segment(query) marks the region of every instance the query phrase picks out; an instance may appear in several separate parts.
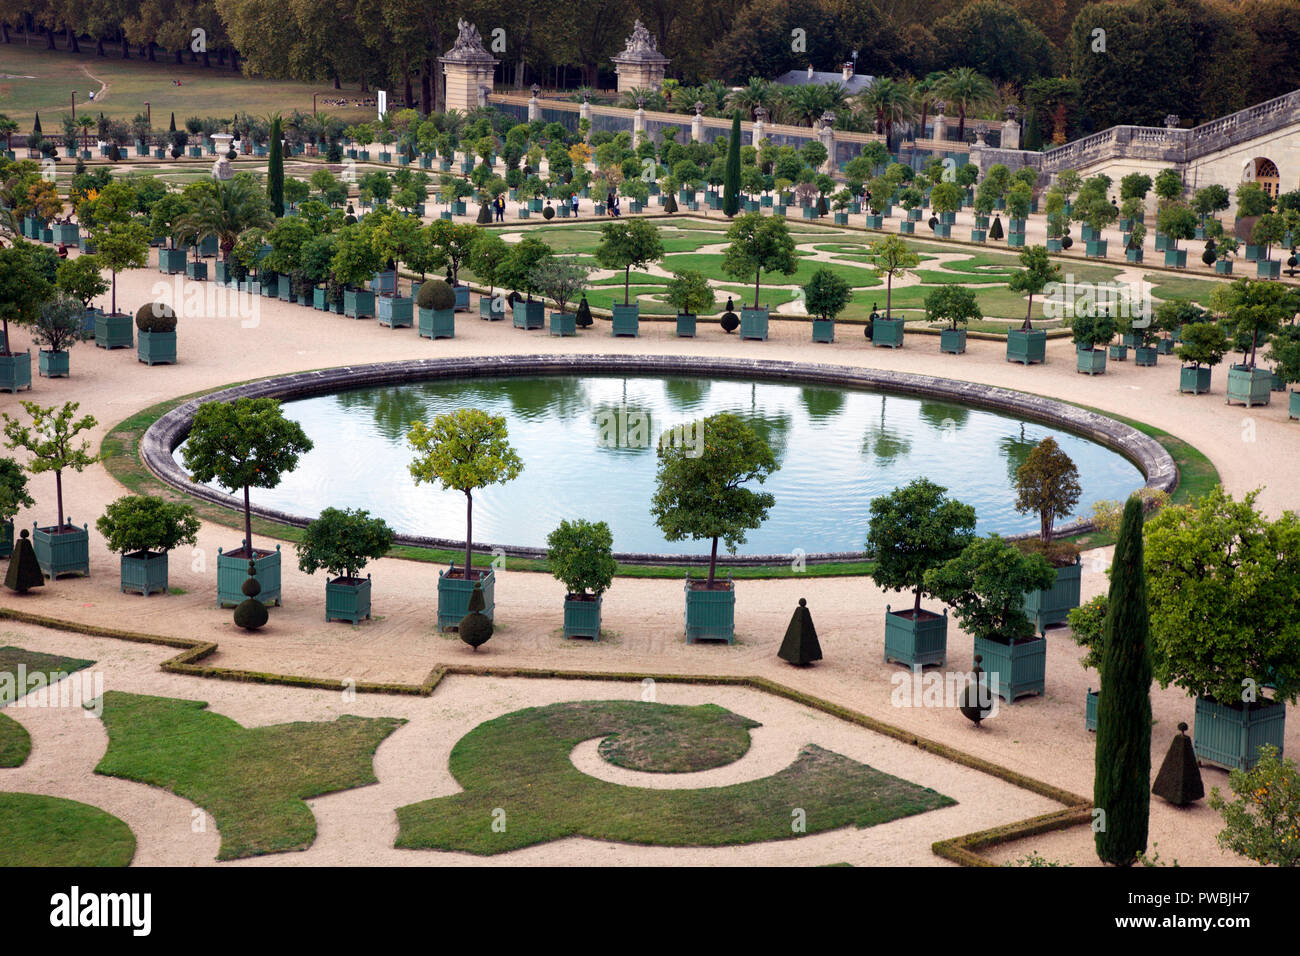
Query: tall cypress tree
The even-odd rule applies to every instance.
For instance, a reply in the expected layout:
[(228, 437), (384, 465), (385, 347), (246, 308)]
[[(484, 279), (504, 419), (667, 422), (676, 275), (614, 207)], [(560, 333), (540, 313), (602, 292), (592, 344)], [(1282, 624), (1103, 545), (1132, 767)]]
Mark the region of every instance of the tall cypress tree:
[(727, 217), (734, 217), (740, 210), (740, 191), (741, 169), (740, 151), (741, 129), (739, 112), (733, 113), (733, 119), (725, 168), (724, 188), (722, 210)]
[(1101, 683), (1096, 736), (1094, 806), (1104, 812), (1104, 820), (1094, 836), (1099, 859), (1115, 865), (1131, 865), (1147, 845), (1150, 792), (1151, 707), (1149, 694), (1152, 676), (1146, 582), (1143, 565), (1143, 510), (1138, 498), (1130, 498), (1126, 504), (1113, 560), (1107, 610), (1102, 632)]
[(176, 131), (175, 115), (173, 110), (170, 115), (170, 119), (169, 132), (175, 133)]
[(276, 116), (271, 124), (267, 185), (267, 189), (272, 215), (279, 219), (284, 213), (284, 172), (281, 125), (280, 117)]

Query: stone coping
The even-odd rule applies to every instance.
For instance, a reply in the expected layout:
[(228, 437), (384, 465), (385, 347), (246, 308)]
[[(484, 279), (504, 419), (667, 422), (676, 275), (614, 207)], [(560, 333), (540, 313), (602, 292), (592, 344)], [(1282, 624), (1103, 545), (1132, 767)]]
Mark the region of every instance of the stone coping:
[[(1173, 458), (1158, 441), (1115, 419), (1050, 398), (977, 383), (886, 370), (781, 361), (662, 355), (595, 355), (569, 354), (489, 356), (399, 361), (339, 367), (275, 377), (224, 389), (185, 402), (161, 416), (146, 432), (139, 445), (143, 462), (159, 479), (187, 494), (241, 512), (243, 499), (193, 482), (172, 456), (189, 432), (193, 417), (202, 403), (250, 398), (299, 399), (351, 389), (447, 379), (608, 374), (717, 378), (844, 387), (912, 397), (934, 398), (1003, 413), (1065, 429), (1118, 452), (1142, 470), (1148, 487), (1172, 493), (1179, 479)], [(633, 564), (674, 565), (707, 565), (708, 555), (618, 553), (617, 561)], [(455, 551), (464, 548), (464, 540), (397, 534), (396, 544)], [(791, 555), (719, 555), (719, 565), (742, 566), (786, 564)], [(479, 543), (475, 552), (541, 559), (546, 549)], [(311, 519), (254, 504), (251, 511), (263, 519), (303, 528)], [(808, 553), (803, 560), (816, 563), (861, 561), (862, 552)], [(1077, 521), (1056, 529), (1058, 538), (1094, 529), (1090, 521)], [(1031, 533), (1006, 537), (1029, 538)]]

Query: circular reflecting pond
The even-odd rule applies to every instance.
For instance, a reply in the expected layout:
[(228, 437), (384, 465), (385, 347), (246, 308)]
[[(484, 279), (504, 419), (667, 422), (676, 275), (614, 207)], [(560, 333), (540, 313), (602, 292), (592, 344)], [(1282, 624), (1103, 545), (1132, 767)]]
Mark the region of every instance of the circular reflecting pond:
[(771, 444), (781, 468), (764, 485), (777, 499), (766, 525), (750, 534), (740, 553), (787, 554), (861, 550), (866, 538), (870, 499), (924, 475), (977, 509), (979, 533), (1036, 531), (1037, 517), (1014, 512), (1014, 472), (1039, 440), (1052, 435), (1078, 466), (1083, 492), (1077, 513), (1089, 514), (1094, 500), (1123, 498), (1145, 482), (1138, 467), (1104, 446), (1056, 428), (966, 406), (848, 389), (707, 379), (581, 376), (438, 381), (350, 391), (284, 403), (286, 415), (300, 422), (316, 446), (275, 490), (252, 489), (253, 503), (314, 518), (324, 507), (361, 507), (385, 518), (398, 532), (442, 538), (464, 538), (464, 495), (429, 485), (416, 486), (407, 469), (412, 455), (404, 437), (411, 424), (466, 406), (506, 417), (511, 441), (526, 465), (518, 480), (474, 492), (474, 540), (538, 548), (561, 519), (583, 517), (609, 523), (617, 552), (706, 553), (707, 543), (665, 541), (648, 512), (655, 483), (657, 442), (665, 430), (689, 447), (700, 439), (698, 419), (723, 410), (741, 415)]

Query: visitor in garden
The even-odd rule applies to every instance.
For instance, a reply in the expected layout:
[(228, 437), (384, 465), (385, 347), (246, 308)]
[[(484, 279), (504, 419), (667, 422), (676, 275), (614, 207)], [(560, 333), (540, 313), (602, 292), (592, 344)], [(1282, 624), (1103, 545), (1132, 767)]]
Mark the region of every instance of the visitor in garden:
[(575, 218), (579, 215), (579, 198), (577, 193), (574, 193), (571, 197), (572, 213)]
[(499, 194), (494, 198), (494, 205), (495, 217), (497, 222), (504, 222), (504, 216), (506, 205), (505, 200), (503, 195)]

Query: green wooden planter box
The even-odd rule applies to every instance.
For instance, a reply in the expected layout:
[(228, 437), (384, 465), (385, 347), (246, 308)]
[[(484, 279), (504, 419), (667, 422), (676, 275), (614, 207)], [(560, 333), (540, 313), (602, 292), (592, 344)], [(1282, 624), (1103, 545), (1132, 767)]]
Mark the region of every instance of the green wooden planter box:
[(848, 213), (836, 212), (833, 215), (833, 220), (836, 225), (848, 225)]
[(880, 230), (882, 227), (883, 216), (878, 214), (867, 214), (865, 217), (865, 226), (869, 229)]
[(1085, 730), (1091, 732), (1095, 732), (1097, 728), (1099, 695), (1099, 691), (1094, 691), (1089, 687), (1085, 700)]
[(1127, 360), (1127, 356), (1128, 346), (1121, 344), (1119, 345), (1110, 345), (1108, 349), (1109, 357), (1112, 361), (1123, 362)]
[(1210, 392), (1212, 368), (1205, 366), (1196, 367), (1192, 366), (1183, 366), (1180, 371), (1179, 391), (1185, 393), (1200, 394)]
[(185, 266), (185, 273), (188, 278), (195, 281), (205, 281), (208, 276), (208, 268), (207, 263), (200, 261), (188, 261)]
[(190, 158), (201, 158), (203, 154), (202, 147), (200, 146), (188, 146), (188, 154)]
[(142, 551), (122, 555), (120, 561), (120, 592), (137, 591), (147, 597), (155, 592), (166, 594), (168, 590), (168, 556), (166, 552), (154, 552)]
[[(1025, 246), (1026, 242), (1026, 237), (1024, 233), (1007, 233), (1007, 246), (1013, 248), (1021, 248)], [(1103, 253), (1104, 256), (1104, 248)]]
[(1259, 701), (1252, 707), (1232, 707), (1206, 697), (1196, 697), (1193, 735), (1194, 749), (1198, 760), (1224, 769), (1252, 769), (1259, 760), (1259, 747), (1269, 744), (1276, 746), (1281, 757), (1284, 748), (1285, 704), (1264, 699)]
[(815, 343), (833, 343), (835, 338), (835, 322), (832, 320), (820, 319), (814, 319), (812, 323), (812, 341)]
[(84, 254), (93, 254), (98, 250), (89, 237), (83, 236), (78, 242), (79, 251)]
[(982, 668), (988, 676), (989, 686), (1009, 704), (1022, 696), (1035, 694), (1042, 695), (1045, 691), (1045, 664), (1047, 643), (1044, 636), (1010, 645), (977, 636), (974, 640), (974, 653), (982, 656)]
[(460, 577), (450, 577), (446, 571), (440, 571), (437, 589), (438, 604), (437, 613), (437, 625), (439, 630), (458, 627), (460, 622), (467, 615), (469, 601), (475, 584), (481, 584), (485, 606), (483, 613), (490, 619), (494, 619), (494, 595), (495, 573), (492, 569), (485, 573), (478, 571), (480, 577), (468, 581)]
[(281, 301), (292, 303), (294, 299), (290, 282), (287, 278), (278, 284), (277, 293), (277, 298)]
[(970, 236), (970, 241), (975, 242), (983, 243), (987, 242), (987, 231), (983, 229), (978, 229), (972, 228)]
[(68, 350), (52, 351), (41, 349), (38, 353), (38, 376), (47, 378), (62, 377), (69, 377), (70, 371), (70, 356)]
[(1134, 349), (1134, 361), (1136, 366), (1143, 367), (1156, 367), (1159, 353), (1157, 348), (1146, 346), (1139, 346)]
[[(954, 225), (956, 222), (956, 212), (941, 212), (939, 215), (939, 221), (941, 225)], [(1012, 231), (1024, 231), (1023, 226), (1021, 229)], [(1023, 223), (1023, 220), (1019, 221)]]
[(1289, 391), (1288, 415), (1289, 419), (1300, 419), (1300, 392), (1294, 391)]
[(80, 337), (83, 341), (94, 338), (94, 328), (96, 316), (103, 312), (95, 306), (83, 311)]
[(0, 357), (0, 390), (15, 394), (20, 388), (31, 388), (31, 372), (30, 351)]
[(915, 223), (907, 220), (900, 222), (900, 234), (907, 235), (915, 235)]
[(1131, 233), (1134, 220), (1126, 217), (1120, 217), (1118, 220), (1118, 228), (1124, 233)]
[(480, 309), (480, 318), (489, 321), (503, 321), (506, 316), (504, 304), (498, 309), (496, 297), (482, 296), (479, 301)]
[(1174, 341), (1170, 338), (1159, 338), (1156, 344), (1158, 355), (1171, 355), (1174, 351)]
[(381, 151), (379, 154), (379, 162), (386, 164), (391, 164), (393, 160), (392, 152)]
[(382, 271), (375, 273), (369, 283), (368, 288), (372, 291), (379, 294), (394, 294), (397, 290), (397, 273), (393, 270)]
[(1158, 231), (1155, 234), (1155, 252), (1165, 252), (1169, 247), (1169, 236)]
[(1187, 254), (1186, 250), (1182, 250), (1171, 248), (1166, 248), (1165, 253), (1164, 265), (1168, 268), (1186, 268)]
[(1274, 392), (1282, 392), (1286, 391), (1287, 383), (1277, 374), (1276, 370), (1271, 372), (1270, 385), (1270, 390)]
[(922, 221), (923, 211), (919, 208), (915, 208), (906, 211), (906, 221), (910, 221), (914, 223)]
[(418, 319), (418, 335), (423, 338), (435, 339), (446, 338), (454, 338), (455, 330), (455, 314), (454, 309), (434, 310), (417, 307)]
[(1076, 368), (1077, 372), (1093, 375), (1105, 373), (1107, 354), (1104, 349), (1086, 349), (1081, 347), (1077, 350), (1077, 357)]
[(912, 619), (910, 610), (905, 613), (893, 612), (888, 604), (885, 620), (885, 638), (884, 659), (886, 663), (893, 661), (904, 664), (912, 668), (930, 665), (944, 665), (946, 658), (947, 616), (946, 608), (942, 615), (922, 610), (920, 618)]
[(950, 329), (941, 329), (940, 338), (940, 348), (941, 352), (953, 354), (962, 354), (966, 351), (967, 333), (965, 329)]
[(323, 311), (328, 311), (327, 289), (315, 286), (312, 291), (312, 304), (313, 308)]
[(564, 602), (564, 635), (566, 639), (575, 637), (588, 638), (594, 641), (599, 640), (603, 596), (597, 595), (594, 600), (575, 599), (567, 596)]
[[(249, 557), (242, 546), (238, 549), (228, 553), (218, 548), (218, 607), (232, 607), (246, 600), (241, 588), (248, 577)], [(281, 575), (282, 567), (280, 547), (277, 543), (275, 551), (271, 552), (259, 549), (260, 554), (254, 557), (255, 578), (262, 588), (256, 598), (265, 605), (281, 606)]]
[(1144, 259), (1144, 250), (1140, 248), (1125, 248), (1126, 261), (1133, 263), (1142, 263)]
[(905, 323), (904, 318), (890, 318), (882, 317), (876, 319), (872, 324), (872, 345), (878, 347), (902, 348), (904, 343)]
[(536, 330), (544, 328), (545, 322), (544, 304), (540, 301), (530, 301), (524, 300), (513, 303), (512, 314), (513, 326), (518, 329), (529, 330)]
[(692, 587), (692, 582), (688, 579), (685, 585), (685, 628), (687, 645), (702, 640), (722, 640), (729, 644), (734, 643), (735, 582), (728, 581), (726, 590), (697, 590)]
[(375, 294), (368, 290), (350, 290), (344, 290), (344, 314), (348, 317), (356, 319), (369, 318), (375, 316)]
[(219, 251), (219, 239), (215, 236), (209, 236), (201, 240), (199, 244), (200, 256), (209, 258), (217, 255)]
[(365, 579), (349, 579), (340, 577), (327, 582), (325, 616), (326, 621), (345, 620), (355, 624), (371, 618), (371, 606), (372, 584), (371, 576), (367, 575)]
[(1056, 582), (1047, 589), (1025, 593), (1024, 612), (1035, 623), (1035, 630), (1042, 632), (1048, 626), (1066, 623), (1070, 610), (1079, 606), (1081, 589), (1081, 565), (1077, 558), (1074, 564), (1056, 569)]
[(60, 223), (52, 226), (53, 242), (72, 246), (78, 244), (80, 238), (78, 225), (74, 223)]
[[(779, 203), (774, 206), (774, 214), (777, 216), (786, 217), (788, 214), (789, 206), (786, 204)], [(720, 208), (717, 206), (713, 206), (710, 208)]]
[(129, 315), (100, 315), (96, 316), (95, 335), (95, 342), (97, 347), (108, 349), (129, 348), (134, 345), (134, 318)]
[(413, 323), (413, 316), (414, 304), (412, 299), (408, 297), (390, 296), (382, 295), (377, 297), (376, 302), (377, 320), (378, 324), (391, 328), (398, 328), (411, 327)]
[(214, 281), (220, 285), (228, 285), (231, 281), (231, 274), (228, 265), (222, 261), (217, 261), (214, 265)]
[(935, 236), (941, 238), (951, 238), (951, 224), (940, 223), (935, 225)]
[(552, 311), (550, 315), (549, 332), (551, 336), (569, 337), (576, 336), (576, 315), (572, 313), (564, 313)]
[(1271, 397), (1271, 371), (1264, 369), (1253, 369), (1240, 365), (1233, 365), (1229, 370), (1227, 384), (1227, 404), (1238, 402), (1249, 408), (1255, 405), (1269, 405)]
[(740, 339), (745, 340), (755, 340), (766, 341), (768, 337), (769, 313), (768, 308), (746, 308), (742, 307), (740, 315)]
[(11, 556), (14, 544), (14, 525), (12, 520), (0, 521), (0, 558), (5, 558)]
[(1085, 224), (1080, 224), (1080, 238), (1086, 242), (1100, 240), (1100, 232)]
[(1216, 274), (1223, 275), (1231, 275), (1233, 271), (1233, 262), (1229, 259), (1218, 259), (1214, 265), (1214, 270)]
[(697, 316), (689, 313), (678, 313), (676, 319), (676, 337), (695, 337), (697, 328)]
[(639, 333), (639, 304), (620, 305), (615, 303), (612, 308), (611, 336), (628, 336), (637, 337)]
[(1280, 278), (1281, 264), (1281, 260), (1263, 259), (1257, 261), (1257, 278), (1276, 279)]
[(1096, 239), (1098, 240), (1088, 240), (1085, 242), (1086, 252), (1086, 256), (1092, 258), (1104, 258), (1107, 254), (1107, 250), (1108, 240)]
[(65, 574), (77, 573), (89, 576), (89, 546), (88, 525), (77, 528), (68, 517), (65, 522), (64, 529), (60, 533), (56, 526), (41, 528), (34, 523), (32, 541), (39, 565), (45, 575), (53, 579)]
[[(260, 273), (258, 277), (259, 292), (261, 296), (267, 298), (276, 298), (281, 284), (281, 278), (278, 274), (270, 272)], [(287, 278), (283, 282), (287, 286)]]
[(466, 285), (457, 284), (452, 287), (455, 297), (455, 303), (454, 307), (456, 311), (470, 311), (470, 288)]
[(1046, 331), (1037, 329), (1026, 330), (1009, 327), (1007, 334), (1006, 355), (1007, 361), (1019, 362), (1025, 365), (1045, 362)]
[(1264, 257), (1266, 247), (1262, 245), (1257, 245), (1248, 243), (1244, 245), (1243, 257), (1246, 262), (1256, 262)]
[(138, 360), (150, 366), (157, 364), (177, 364), (177, 335), (176, 331), (166, 332), (150, 332), (141, 330), (138, 337), (137, 348)]

